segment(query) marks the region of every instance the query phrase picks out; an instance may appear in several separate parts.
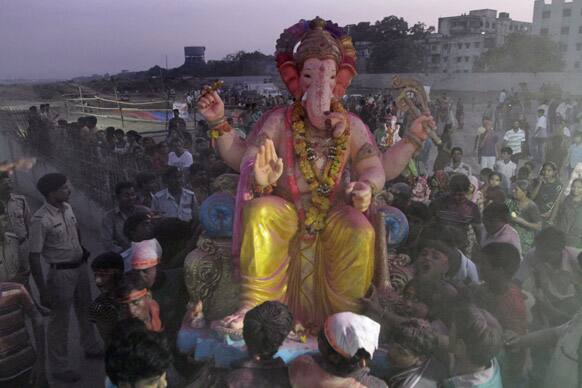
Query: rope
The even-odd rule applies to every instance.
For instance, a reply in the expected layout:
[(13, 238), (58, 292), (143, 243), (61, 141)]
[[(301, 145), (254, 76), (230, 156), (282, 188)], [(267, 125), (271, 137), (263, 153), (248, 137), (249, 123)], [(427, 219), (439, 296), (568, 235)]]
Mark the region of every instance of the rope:
[(106, 99), (95, 95), (95, 99), (103, 101), (110, 102), (118, 104), (122, 104), (134, 106), (141, 105), (148, 105), (164, 103), (162, 104), (168, 104), (168, 101), (164, 100), (152, 101), (136, 103), (127, 102), (108, 99)]
[[(162, 108), (158, 109), (150, 109), (130, 108), (126, 108), (122, 107), (121, 109), (124, 111), (149, 112), (155, 112), (157, 111), (162, 112), (166, 111), (171, 113), (172, 109), (166, 109)], [(83, 105), (76, 104), (70, 106), (74, 107), (86, 109), (107, 110), (117, 110), (117, 111), (121, 108), (117, 107), (100, 107), (87, 105)]]

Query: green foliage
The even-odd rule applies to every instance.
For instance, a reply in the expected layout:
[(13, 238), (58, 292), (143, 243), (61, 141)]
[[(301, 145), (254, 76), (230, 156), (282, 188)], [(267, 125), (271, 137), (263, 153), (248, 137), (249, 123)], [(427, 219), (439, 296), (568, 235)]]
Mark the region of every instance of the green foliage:
[(543, 36), (520, 34), (512, 34), (507, 37), (504, 45), (498, 48), (492, 49), (484, 53), (475, 63), (475, 70), (485, 72), (544, 72), (561, 71), (563, 67), (563, 62), (562, 53), (558, 44), (554, 42), (547, 37)]
[(351, 28), (350, 33), (354, 42), (371, 42), (371, 55), (366, 69), (358, 69), (362, 71), (366, 71), (375, 73), (392, 72), (416, 72), (424, 70), (425, 52), (423, 41), (430, 33), (434, 31), (434, 27), (427, 28), (425, 24), (419, 22), (410, 27), (404, 19), (392, 15), (374, 23), (359, 23)]

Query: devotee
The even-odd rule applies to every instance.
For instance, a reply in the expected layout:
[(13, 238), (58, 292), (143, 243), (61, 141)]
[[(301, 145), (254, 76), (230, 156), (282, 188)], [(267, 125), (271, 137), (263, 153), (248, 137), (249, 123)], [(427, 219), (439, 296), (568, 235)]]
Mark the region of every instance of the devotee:
[(168, 139), (177, 137), (182, 138), (186, 130), (186, 122), (180, 117), (180, 113), (178, 109), (173, 109), (173, 117), (169, 120), (168, 125)]
[[(492, 242), (482, 248), (479, 257), (479, 270), (484, 282), (473, 291), (478, 305), (491, 313), (498, 320), (503, 330), (509, 335), (522, 335), (527, 333), (527, 313), (524, 298), (521, 289), (512, 279), (519, 268), (521, 259), (520, 254), (514, 245), (503, 242)], [(510, 387), (518, 386), (523, 380), (526, 355), (524, 351), (519, 352), (508, 352), (500, 360), (504, 385)]]
[(378, 346), (380, 327), (378, 323), (367, 317), (348, 312), (342, 312), (329, 316), (318, 336), (318, 346), (320, 354), (313, 356), (302, 356), (294, 360), (289, 366), (289, 371), (291, 386), (299, 388), (321, 388), (333, 386), (345, 387), (362, 385), (371, 388), (387, 388), (386, 383), (370, 374), (369, 364)]
[(14, 243), (19, 245), (17, 254), (12, 255), (16, 262), (10, 262), (8, 255), (5, 255), (3, 264), (9, 274), (6, 280), (21, 283), (28, 289), (29, 285), (28, 277), (30, 273), (30, 267), (28, 259), (28, 241), (31, 219), (31, 210), (25, 197), (15, 193), (12, 178), (5, 172), (0, 172), (0, 231), (4, 237), (6, 232), (11, 233), (17, 241)]
[(566, 159), (567, 163), (568, 171), (568, 176), (572, 176), (571, 175), (575, 168), (578, 164), (582, 163), (582, 129), (578, 129), (573, 136), (573, 144), (571, 144), (568, 150), (568, 154)]
[(525, 254), (533, 247), (534, 235), (542, 229), (542, 222), (537, 205), (528, 197), (530, 184), (524, 180), (518, 180), (512, 187), (512, 198), (508, 200), (507, 205), (511, 215), (511, 224), (518, 233), (521, 245), (521, 251)]
[(137, 197), (134, 184), (130, 182), (120, 182), (115, 187), (115, 194), (117, 203), (116, 207), (105, 214), (102, 221), (102, 227), (101, 231), (103, 250), (120, 253), (126, 250), (130, 247), (130, 242), (124, 234), (123, 229), (125, 221), (132, 215), (138, 213), (150, 213), (148, 208), (137, 204)]
[(462, 174), (453, 175), (449, 183), (449, 194), (444, 197), (433, 200), (429, 207), (433, 219), (438, 223), (445, 225), (450, 225), (458, 228), (466, 237), (467, 244), (461, 248), (465, 254), (470, 254), (475, 241), (480, 241), (481, 231), (481, 215), (478, 206), (467, 199), (466, 195), (469, 190), (471, 184), (467, 176)]
[(452, 176), (454, 174), (462, 174), (468, 176), (472, 175), (472, 171), (470, 166), (462, 161), (463, 153), (462, 148), (458, 147), (453, 147), (451, 150), (451, 162), (444, 170), (446, 173)]
[(96, 257), (91, 264), (95, 280), (95, 283), (101, 294), (93, 301), (89, 307), (89, 320), (96, 325), (98, 331), (105, 344), (109, 343), (115, 326), (118, 321), (118, 317), (115, 299), (113, 292), (118, 286), (124, 271), (124, 265), (123, 258), (118, 254), (114, 252), (106, 252)]
[(536, 126), (532, 138), (532, 148), (533, 158), (538, 162), (542, 162), (544, 159), (544, 148), (545, 142), (548, 136), (548, 125), (545, 111), (542, 109), (537, 109), (538, 116)]
[[(488, 187), (484, 194), (484, 206), (486, 207), (492, 203), (505, 204), (507, 200), (505, 193), (501, 187), (497, 186), (493, 187)], [(501, 179), (498, 180), (501, 181)]]
[(453, 241), (454, 237), (451, 232), (443, 229), (443, 234), (446, 234), (445, 241), (429, 240), (425, 237), (421, 239), (421, 245), (419, 253), (414, 263), (415, 272), (415, 276), (423, 279), (435, 281), (445, 279), (458, 281), (462, 284), (479, 283), (479, 277), (477, 269), (474, 263), (459, 250), (455, 246)]
[(566, 245), (574, 248), (582, 249), (582, 178), (577, 178), (572, 181), (570, 194), (566, 198), (564, 202), (560, 205), (556, 221), (556, 226), (565, 233), (566, 239)]
[(562, 191), (563, 186), (559, 179), (557, 166), (551, 162), (545, 162), (542, 167), (541, 175), (535, 182), (532, 188), (531, 197), (537, 205), (541, 216), (544, 221), (545, 222), (549, 221), (551, 214)]
[(195, 195), (200, 204), (210, 195), (210, 188), (211, 180), (206, 169), (205, 169), (201, 163), (194, 163), (190, 166), (189, 170), (190, 186)]
[(508, 147), (512, 150), (513, 160), (515, 163), (520, 158), (524, 150), (524, 145), (526, 141), (526, 136), (524, 131), (520, 127), (520, 121), (515, 121), (511, 129), (505, 132), (503, 140), (504, 147)]
[(140, 172), (136, 177), (137, 199), (137, 204), (145, 207), (150, 208), (152, 204), (153, 198), (156, 191), (157, 183), (157, 178), (155, 174), (148, 172)]
[(267, 301), (255, 307), (247, 312), (244, 318), (243, 336), (247, 349), (249, 359), (236, 363), (232, 370), (225, 378), (226, 387), (249, 388), (291, 387), (287, 366), (283, 360), (275, 355), (287, 337), (293, 326), (293, 317), (287, 306), (279, 302)]
[(148, 387), (167, 388), (166, 373), (172, 362), (172, 355), (164, 337), (157, 333), (137, 330), (126, 336), (117, 335), (112, 345), (107, 350), (105, 361), (105, 368), (108, 378), (119, 388), (127, 388)]
[(124, 275), (115, 291), (115, 297), (118, 308), (120, 319), (135, 318), (141, 320), (149, 331), (160, 332), (164, 330), (162, 322), (160, 318), (160, 308), (157, 302), (150, 295), (148, 286), (141, 274), (134, 272), (129, 272)]
[(439, 145), (437, 145), (437, 155), (434, 162), (433, 167), (433, 171), (438, 171), (443, 170), (447, 167), (450, 162), (451, 157), (452, 137), (451, 139), (452, 125), (447, 123), (444, 127), (443, 132), (441, 136), (442, 143)]
[(483, 224), (485, 232), (482, 237), (481, 246), (482, 247), (492, 243), (507, 243), (515, 247), (521, 256), (521, 245), (518, 232), (510, 225), (511, 217), (508, 207), (504, 204), (492, 203), (485, 208), (483, 212)]
[[(47, 339), (48, 353), (54, 378), (64, 382), (74, 382), (80, 380), (80, 374), (68, 368), (68, 344), (70, 313), (71, 307), (74, 307), (81, 334), (80, 338), (86, 358), (100, 358), (103, 353), (97, 339), (94, 328), (88, 319), (88, 308), (92, 300), (88, 271), (86, 263), (87, 256), (82, 247), (76, 218), (68, 201), (72, 193), (66, 176), (59, 173), (49, 173), (38, 179), (37, 190), (45, 197), (46, 203), (33, 215), (30, 233), (30, 263), (33, 277), (39, 291), (41, 305), (50, 308)], [(40, 260), (41, 254), (49, 266), (46, 284)]]
[(570, 319), (579, 308), (581, 304), (575, 291), (579, 285), (578, 276), (580, 272), (580, 265), (577, 261), (579, 250), (565, 246), (565, 234), (554, 227), (549, 227), (542, 230), (535, 238), (535, 247), (525, 257), (516, 276), (517, 280), (521, 282), (523, 289), (536, 296), (536, 305), (534, 317), (534, 321), (542, 327), (561, 324)]
[(503, 147), (501, 150), (501, 159), (496, 162), (495, 165), (494, 170), (502, 176), (502, 183), (503, 187), (507, 192), (510, 189), (512, 181), (516, 174), (517, 166), (511, 159), (513, 152), (511, 148), (507, 147)]
[[(0, 384), (3, 388), (48, 387), (45, 357), (46, 350), (45, 341), (45, 331), (42, 316), (36, 308), (31, 296), (22, 284), (6, 282), (6, 279), (0, 278), (0, 329), (0, 378)], [(27, 327), (32, 327), (36, 349), (32, 346)]]
[(478, 134), (475, 140), (475, 147), (480, 163), (481, 168), (493, 168), (495, 164), (497, 156), (497, 150), (496, 145), (498, 141), (498, 137), (494, 130), (492, 120), (483, 120), (483, 126), (478, 129)]
[(579, 388), (582, 381), (582, 375), (580, 372), (580, 362), (582, 354), (581, 350), (582, 326), (582, 311), (579, 310), (570, 321), (564, 324), (546, 329), (538, 330), (524, 335), (511, 337), (506, 342), (506, 346), (510, 352), (523, 351), (528, 348), (540, 348), (547, 352), (552, 354), (546, 371), (543, 377), (543, 387)]
[(173, 149), (168, 155), (168, 166), (172, 166), (176, 167), (180, 170), (184, 170), (189, 168), (193, 164), (193, 159), (192, 155), (189, 151), (184, 148), (184, 141), (180, 138), (174, 138), (171, 143)]
[(152, 163), (154, 171), (162, 171), (166, 169), (168, 165), (168, 160), (169, 148), (167, 142), (161, 142), (157, 144), (157, 148), (152, 159)]
[(488, 176), (488, 181), (487, 179), (488, 184), (488, 188), (501, 187), (503, 180), (503, 176), (498, 172), (492, 171)]
[(163, 175), (163, 180), (166, 188), (156, 193), (152, 202), (152, 211), (159, 214), (164, 217), (173, 217), (178, 218), (184, 221), (188, 221), (196, 220), (198, 216), (198, 202), (193, 192), (183, 187), (183, 173), (176, 167), (172, 166), (167, 168)]
[(387, 345), (388, 351), (387, 355), (391, 370), (387, 385), (391, 388), (411, 388), (416, 387), (420, 388), (437, 387), (437, 383), (446, 377), (446, 367), (433, 356), (438, 340), (426, 322), (418, 319), (412, 319), (401, 323), (393, 328)]
[(502, 348), (502, 328), (496, 319), (487, 311), (473, 306), (458, 308), (454, 313), (453, 323), (449, 339), (449, 345), (452, 355), (450, 369), (450, 377), (444, 380), (441, 385), (446, 388), (467, 387), (503, 388), (500, 369), (495, 357)]

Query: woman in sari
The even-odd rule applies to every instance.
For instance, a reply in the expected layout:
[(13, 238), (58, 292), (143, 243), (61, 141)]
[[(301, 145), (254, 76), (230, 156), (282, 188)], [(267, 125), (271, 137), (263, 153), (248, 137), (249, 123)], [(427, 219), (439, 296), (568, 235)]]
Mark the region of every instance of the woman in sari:
[(508, 200), (507, 205), (511, 213), (511, 225), (517, 230), (521, 242), (523, 254), (526, 254), (533, 246), (535, 234), (542, 229), (542, 224), (540, 214), (537, 205), (528, 197), (529, 189), (529, 182), (525, 180), (519, 180), (512, 186), (512, 198)]

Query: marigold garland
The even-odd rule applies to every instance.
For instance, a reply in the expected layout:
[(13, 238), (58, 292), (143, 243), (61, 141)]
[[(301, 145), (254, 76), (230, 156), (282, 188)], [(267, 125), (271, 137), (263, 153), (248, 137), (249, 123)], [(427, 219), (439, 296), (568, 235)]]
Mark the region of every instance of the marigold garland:
[[(294, 150), (301, 171), (312, 192), (311, 199), (311, 205), (307, 211), (305, 221), (306, 230), (312, 235), (324, 229), (331, 206), (331, 198), (341, 175), (341, 170), (344, 153), (347, 149), (347, 144), (350, 135), (349, 128), (345, 130), (343, 134), (334, 139), (334, 143), (328, 150), (326, 163), (321, 176), (316, 173), (317, 169), (315, 165), (316, 156), (313, 146), (307, 139), (307, 131), (304, 110), (300, 102), (296, 102), (293, 108), (292, 121)], [(331, 107), (334, 112), (346, 113), (340, 102), (334, 102)]]

